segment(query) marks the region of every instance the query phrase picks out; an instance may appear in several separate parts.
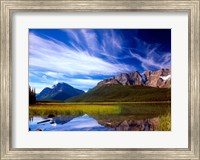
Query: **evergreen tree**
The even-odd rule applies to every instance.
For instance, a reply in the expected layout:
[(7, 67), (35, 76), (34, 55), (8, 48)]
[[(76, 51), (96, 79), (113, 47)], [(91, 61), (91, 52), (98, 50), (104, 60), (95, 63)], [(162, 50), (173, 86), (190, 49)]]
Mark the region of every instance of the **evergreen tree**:
[(36, 96), (35, 89), (30, 87), (29, 85), (29, 104), (36, 104)]

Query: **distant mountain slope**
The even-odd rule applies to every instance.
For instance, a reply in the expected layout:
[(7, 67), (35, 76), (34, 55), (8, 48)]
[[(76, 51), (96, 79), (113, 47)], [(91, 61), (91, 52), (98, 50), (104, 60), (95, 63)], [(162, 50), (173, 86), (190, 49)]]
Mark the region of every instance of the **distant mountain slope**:
[(62, 101), (71, 97), (79, 95), (84, 93), (84, 91), (74, 88), (71, 86), (65, 83), (58, 83), (58, 84), (53, 86), (52, 88), (48, 88), (48, 87), (43, 89), (36, 97), (37, 100), (55, 100)]
[(67, 99), (66, 101), (75, 102), (123, 102), (133, 102), (152, 101), (170, 101), (171, 99), (171, 89), (169, 88), (159, 88), (143, 86), (135, 86), (115, 84), (109, 85), (111, 84), (106, 84), (108, 85), (97, 86), (88, 92), (78, 96)]

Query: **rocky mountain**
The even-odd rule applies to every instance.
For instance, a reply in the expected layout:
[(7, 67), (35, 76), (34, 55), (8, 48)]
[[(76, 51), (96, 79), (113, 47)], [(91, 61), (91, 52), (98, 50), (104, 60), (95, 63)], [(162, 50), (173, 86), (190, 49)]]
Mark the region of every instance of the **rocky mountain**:
[(146, 86), (162, 88), (170, 88), (171, 86), (171, 70), (169, 69), (162, 69), (155, 71), (151, 71), (149, 70), (142, 73), (140, 73), (137, 71), (130, 73), (122, 73), (112, 78), (106, 79), (98, 83), (97, 86), (112, 85), (116, 84), (132, 86), (138, 85), (142, 86)]
[(146, 78), (146, 82), (145, 85), (153, 87), (166, 88), (170, 88), (171, 86), (171, 70), (169, 69), (160, 69), (162, 70), (154, 71), (145, 71), (144, 74)]
[(49, 87), (44, 88), (36, 97), (37, 100), (51, 100), (62, 101), (69, 98), (76, 96), (77, 96), (84, 93), (84, 91), (74, 88), (71, 86), (65, 83), (59, 83), (57, 84), (52, 86), (52, 88), (47, 88)]

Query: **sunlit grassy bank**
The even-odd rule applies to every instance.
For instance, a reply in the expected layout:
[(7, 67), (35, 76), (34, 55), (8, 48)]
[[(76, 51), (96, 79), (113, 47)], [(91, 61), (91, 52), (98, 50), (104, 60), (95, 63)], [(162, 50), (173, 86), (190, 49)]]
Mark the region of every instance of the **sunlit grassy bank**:
[(99, 105), (106, 105), (104, 104), (108, 105), (113, 104), (111, 105), (118, 104), (120, 105), (121, 104), (169, 104), (172, 102), (170, 101), (149, 101), (151, 102), (145, 101), (129, 102), (124, 101), (108, 102), (110, 101), (106, 102), (108, 101), (98, 102), (66, 102), (58, 101), (60, 102), (52, 101), (37, 101), (37, 105), (41, 104), (44, 105), (56, 104), (57, 105), (64, 105), (77, 104), (88, 105), (92, 104)]
[(119, 106), (115, 105), (99, 105), (77, 104), (40, 104), (38, 105), (34, 105), (30, 106), (29, 111), (30, 111), (29, 114), (31, 116), (39, 115), (37, 116), (46, 116), (50, 114), (57, 115), (81, 115), (86, 114), (90, 115), (99, 114), (99, 115), (103, 114), (120, 114), (121, 110), (121, 109)]
[(169, 113), (166, 114), (161, 116), (159, 116), (159, 125), (157, 129), (159, 131), (171, 131), (171, 114)]

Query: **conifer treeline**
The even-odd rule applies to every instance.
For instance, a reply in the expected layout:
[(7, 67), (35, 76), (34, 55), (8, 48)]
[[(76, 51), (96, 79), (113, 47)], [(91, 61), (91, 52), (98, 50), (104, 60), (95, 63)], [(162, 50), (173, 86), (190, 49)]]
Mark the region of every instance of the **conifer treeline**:
[(36, 96), (35, 89), (30, 87), (29, 85), (29, 104), (35, 104), (36, 102)]

